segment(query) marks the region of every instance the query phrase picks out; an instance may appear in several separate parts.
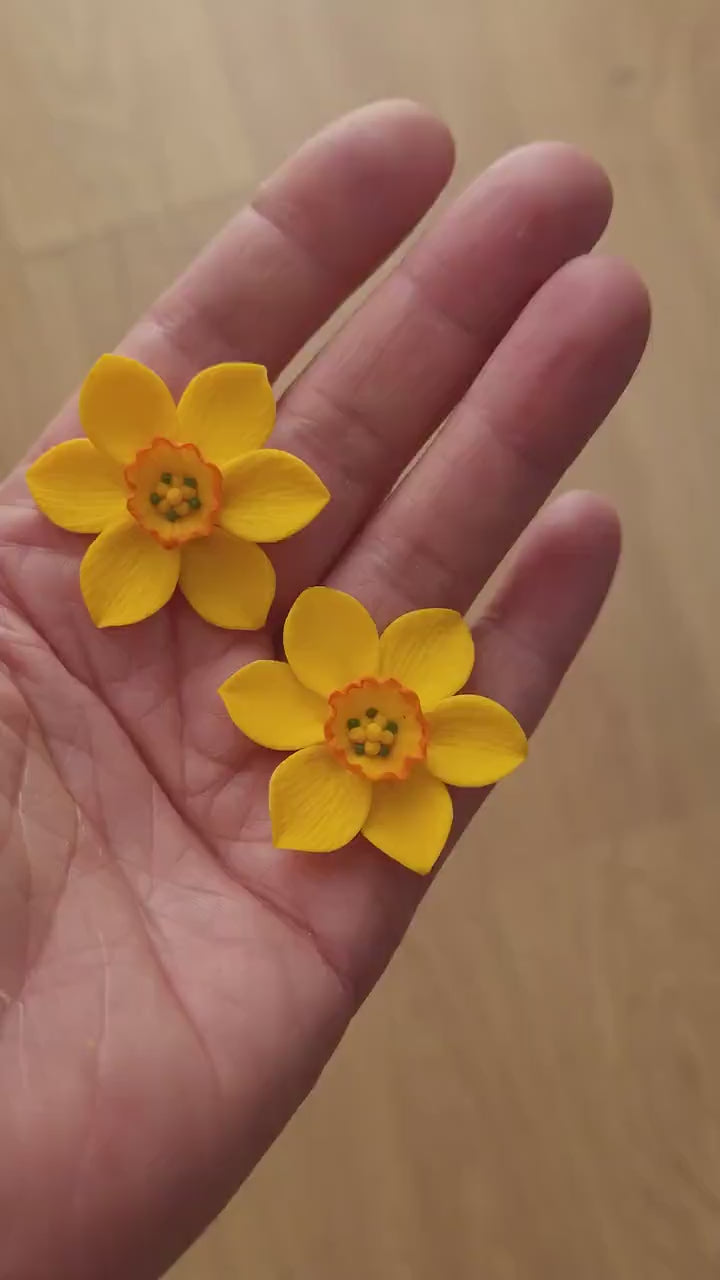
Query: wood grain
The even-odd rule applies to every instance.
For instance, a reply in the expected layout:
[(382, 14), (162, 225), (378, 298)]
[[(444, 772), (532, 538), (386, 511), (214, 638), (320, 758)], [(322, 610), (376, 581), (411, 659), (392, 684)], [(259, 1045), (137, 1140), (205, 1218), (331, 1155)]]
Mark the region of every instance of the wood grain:
[(9, 467), (82, 373), (274, 164), (312, 129), (346, 108), (379, 95), (414, 95), (442, 112), (459, 139), (458, 186), (503, 149), (536, 137), (559, 136), (583, 145), (605, 162), (616, 186), (617, 208), (609, 243), (641, 266), (655, 297), (656, 326), (650, 357), (622, 405), (569, 479), (610, 492), (623, 511), (627, 542), (622, 574), (608, 610), (537, 740), (532, 762), (492, 802), (440, 881), (382, 985), (364, 1009), (313, 1096), (235, 1202), (171, 1273), (173, 1280), (305, 1280), (437, 1280), (680, 1280), (715, 1280), (720, 1273), (720, 661), (720, 581), (716, 509), (720, 464), (720, 218), (719, 112), (720, 20), (716, 0), (444, 0), (295, 0), (125, 0), (5, 0), (0, 9), (0, 375), (4, 416), (0, 461)]

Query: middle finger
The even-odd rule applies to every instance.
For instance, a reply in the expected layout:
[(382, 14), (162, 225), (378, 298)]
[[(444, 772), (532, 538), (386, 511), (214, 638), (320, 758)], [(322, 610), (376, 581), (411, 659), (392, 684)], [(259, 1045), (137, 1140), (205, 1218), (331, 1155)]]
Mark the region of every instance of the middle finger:
[(272, 443), (297, 453), (319, 473), (334, 496), (325, 513), (287, 547), (276, 548), (279, 585), (277, 609), (281, 612), (300, 589), (324, 576), (348, 540), (363, 524), (419, 448), (460, 399), (532, 295), (564, 262), (590, 249), (603, 231), (611, 208), (611, 191), (602, 169), (575, 149), (561, 144), (537, 144), (506, 155), (475, 182), (360, 309), (283, 398)]

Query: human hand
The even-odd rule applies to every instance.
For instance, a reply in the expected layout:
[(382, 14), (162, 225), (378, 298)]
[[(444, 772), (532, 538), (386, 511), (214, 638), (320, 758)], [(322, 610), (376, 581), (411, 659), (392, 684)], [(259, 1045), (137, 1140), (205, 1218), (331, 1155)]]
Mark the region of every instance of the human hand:
[[(332, 503), (310, 528), (277, 549), (278, 598), (266, 633), (233, 634), (208, 627), (178, 597), (156, 617), (124, 631), (96, 631), (79, 594), (78, 563), (86, 540), (57, 530), (34, 509), (19, 471), (4, 484), (0, 514), (0, 734), (3, 834), (0, 869), (0, 1277), (17, 1280), (155, 1277), (197, 1235), (232, 1193), (305, 1095), (406, 929), (426, 884), (360, 840), (339, 853), (312, 856), (275, 851), (269, 839), (266, 784), (277, 757), (243, 740), (224, 712), (216, 689), (240, 664), (272, 654), (283, 613), (302, 587), (322, 580), (356, 594), (383, 625), (402, 612), (428, 605), (466, 609), (621, 393), (640, 358), (649, 327), (646, 294), (632, 271), (616, 261), (587, 257), (611, 210), (608, 183), (594, 164), (564, 145), (540, 145), (512, 153), (480, 178), (410, 251), (282, 398), (273, 442), (307, 460), (332, 491)], [(360, 111), (329, 128), (286, 165), (126, 338), (120, 349), (157, 369), (177, 394), (200, 368), (230, 358), (263, 363), (272, 378), (414, 225), (448, 178), (453, 152), (445, 128), (416, 106), (386, 103)], [(532, 731), (591, 625), (612, 578), (620, 545), (616, 516), (604, 501), (576, 493), (551, 504), (525, 534), (508, 575), (477, 626), (479, 663), (472, 685), (509, 708)], [(71, 405), (45, 434), (42, 447), (80, 431)], [(458, 833), (483, 796), (466, 792), (456, 807)], [(388, 497), (399, 476), (448, 414), (446, 426)]]

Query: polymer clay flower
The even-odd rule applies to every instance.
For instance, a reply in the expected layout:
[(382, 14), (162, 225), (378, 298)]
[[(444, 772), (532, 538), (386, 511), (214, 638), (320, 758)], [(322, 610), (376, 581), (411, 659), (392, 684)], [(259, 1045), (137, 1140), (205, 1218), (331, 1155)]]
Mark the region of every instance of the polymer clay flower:
[(445, 609), (427, 609), (405, 614), (389, 625), (380, 637), (367, 610), (350, 595), (328, 588), (312, 587), (301, 594), (288, 613), (284, 629), (286, 661), (254, 661), (230, 677), (219, 690), (232, 720), (250, 738), (264, 747), (294, 751), (273, 772), (270, 783), (270, 809), (275, 846), (311, 852), (332, 852), (361, 833), (390, 857), (421, 874), (431, 871), (449, 836), (454, 811), (447, 785), (481, 787), (496, 782), (524, 760), (528, 744), (521, 726), (505, 708), (483, 696), (456, 695), (468, 679), (474, 663), (474, 646), (469, 628), (457, 612)]
[(329, 492), (309, 467), (288, 453), (263, 446), (275, 422), (275, 401), (263, 366), (247, 363), (227, 363), (205, 369), (190, 382), (177, 405), (160, 376), (133, 359), (106, 354), (93, 366), (80, 391), (79, 417), (86, 436), (56, 445), (30, 465), (26, 480), (37, 505), (52, 522), (69, 531), (97, 534), (80, 565), (80, 587), (94, 623), (100, 627), (134, 623), (156, 612), (171, 598), (177, 585), (195, 610), (209, 622), (224, 628), (256, 629), (264, 625), (275, 591), (275, 572), (267, 555), (257, 544), (285, 539), (309, 523), (328, 502)]

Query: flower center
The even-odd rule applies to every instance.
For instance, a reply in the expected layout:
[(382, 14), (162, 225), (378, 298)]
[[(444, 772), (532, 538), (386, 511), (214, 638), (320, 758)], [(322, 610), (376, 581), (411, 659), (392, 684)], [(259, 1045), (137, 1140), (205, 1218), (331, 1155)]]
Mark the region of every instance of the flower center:
[(139, 451), (134, 461), (124, 472), (130, 492), (128, 509), (141, 526), (167, 548), (175, 547), (191, 539), (207, 536), (212, 530), (220, 506), (222, 479), (219, 469), (206, 461), (194, 444), (176, 444), (163, 438), (156, 438), (148, 448)]
[(329, 699), (329, 717), (325, 725), (325, 736), (333, 753), (350, 770), (375, 780), (406, 779), (413, 764), (425, 758), (427, 741), (427, 728), (417, 696), (394, 679), (382, 680), (367, 676), (334, 692)]

